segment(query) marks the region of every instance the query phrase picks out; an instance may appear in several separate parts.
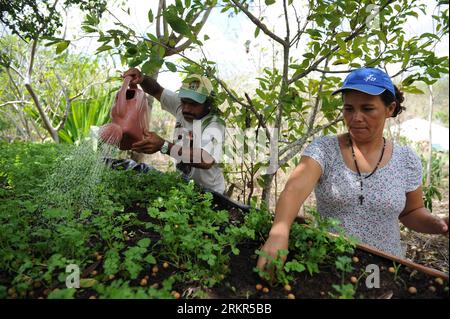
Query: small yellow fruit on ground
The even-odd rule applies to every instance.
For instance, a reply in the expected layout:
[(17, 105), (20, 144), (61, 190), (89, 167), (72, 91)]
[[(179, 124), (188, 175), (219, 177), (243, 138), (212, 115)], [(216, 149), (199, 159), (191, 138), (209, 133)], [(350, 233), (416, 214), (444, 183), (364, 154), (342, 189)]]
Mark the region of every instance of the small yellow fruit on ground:
[(157, 273), (159, 270), (160, 269), (156, 266), (155, 265), (152, 269), (153, 274), (154, 273)]
[(91, 273), (92, 276), (95, 276), (99, 273), (95, 270), (93, 270)]
[(169, 263), (168, 262), (164, 262), (163, 264), (163, 268), (167, 269), (169, 267)]
[(142, 286), (146, 286), (147, 284), (147, 279), (143, 278), (142, 280), (141, 278), (140, 285)]
[(356, 284), (358, 281), (358, 279), (354, 276), (353, 275), (350, 279), (351, 283)]
[(440, 285), (443, 285), (444, 283), (442, 278), (439, 277), (435, 279), (435, 282)]
[(269, 292), (269, 288), (265, 287), (262, 289), (263, 293), (268, 293)]
[(172, 291), (172, 293), (171, 293), (175, 299), (180, 299), (181, 296), (180, 293), (179, 293), (176, 291)]
[(359, 262), (359, 258), (355, 256), (351, 258), (353, 259), (351, 260), (355, 263), (358, 263)]
[(95, 295), (92, 295), (88, 298), (91, 299), (97, 299)]
[(433, 286), (429, 286), (428, 288), (431, 292), (435, 293), (433, 292), (436, 292), (436, 288)]
[(289, 298), (287, 299), (295, 299), (295, 295), (291, 293), (290, 294), (289, 293), (287, 297)]
[(408, 290), (408, 292), (411, 294), (416, 294), (417, 293), (417, 289), (416, 288), (412, 286), (413, 287), (409, 287)]
[(389, 267), (388, 270), (390, 273), (395, 273), (395, 268), (393, 267)]
[(286, 292), (290, 292), (292, 289), (292, 288), (289, 284), (285, 284), (287, 285), (284, 285), (284, 289)]
[(255, 288), (256, 288), (257, 291), (259, 291), (263, 289), (263, 286), (260, 284), (256, 284)]

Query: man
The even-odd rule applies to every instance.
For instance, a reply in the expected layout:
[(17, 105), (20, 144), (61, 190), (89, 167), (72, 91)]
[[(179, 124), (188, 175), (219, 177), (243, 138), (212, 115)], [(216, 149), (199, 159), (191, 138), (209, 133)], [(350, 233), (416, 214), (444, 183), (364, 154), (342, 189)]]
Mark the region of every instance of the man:
[(131, 85), (140, 85), (144, 91), (160, 101), (162, 108), (172, 114), (177, 119), (172, 142), (166, 141), (153, 132), (144, 131), (144, 139), (132, 145), (132, 150), (141, 153), (153, 154), (159, 151), (174, 158), (177, 163), (177, 169), (181, 171), (185, 177), (192, 179), (199, 185), (222, 194), (225, 189), (225, 183), (222, 171), (218, 165), (222, 155), (222, 144), (224, 140), (225, 128), (224, 121), (217, 116), (213, 104), (213, 87), (208, 78), (198, 75), (189, 75), (183, 82), (178, 94), (164, 88), (154, 79), (141, 73), (138, 69), (132, 68), (127, 71), (122, 76), (132, 76)]

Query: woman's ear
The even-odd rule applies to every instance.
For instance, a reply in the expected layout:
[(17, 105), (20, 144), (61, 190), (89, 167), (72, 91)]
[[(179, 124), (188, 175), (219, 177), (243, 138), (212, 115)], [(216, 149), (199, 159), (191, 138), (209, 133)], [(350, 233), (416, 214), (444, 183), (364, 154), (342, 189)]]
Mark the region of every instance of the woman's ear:
[(395, 101), (393, 102), (387, 107), (386, 114), (386, 118), (392, 117), (393, 114), (395, 110), (396, 106), (396, 102)]

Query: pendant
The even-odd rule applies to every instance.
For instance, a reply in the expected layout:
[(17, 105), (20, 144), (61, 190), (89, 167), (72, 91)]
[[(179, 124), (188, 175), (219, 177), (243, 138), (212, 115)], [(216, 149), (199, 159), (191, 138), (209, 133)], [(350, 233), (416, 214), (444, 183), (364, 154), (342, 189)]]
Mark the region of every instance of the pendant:
[(362, 205), (364, 200), (364, 196), (362, 195), (359, 196), (360, 204), (361, 205)]

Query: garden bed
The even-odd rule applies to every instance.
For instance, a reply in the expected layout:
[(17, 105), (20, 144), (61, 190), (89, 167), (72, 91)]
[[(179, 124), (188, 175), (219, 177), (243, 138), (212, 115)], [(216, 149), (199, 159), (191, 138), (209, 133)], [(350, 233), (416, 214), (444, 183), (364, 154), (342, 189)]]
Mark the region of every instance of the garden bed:
[[(101, 182), (92, 189), (95, 201), (89, 201), (89, 208), (80, 206), (77, 185), (73, 185), (63, 195), (65, 206), (59, 207), (46, 195), (46, 173), (54, 167), (49, 159), (70, 158), (65, 155), (67, 151), (53, 145), (0, 144), (1, 183), (0, 202), (0, 240), (5, 244), (1, 247), (0, 298), (226, 298), (276, 299), (345, 298), (448, 298), (448, 275), (438, 272), (430, 274), (377, 255), (356, 247), (342, 236), (329, 235), (327, 229), (335, 223), (318, 218), (309, 225), (295, 223), (292, 227), (289, 258), (284, 266), (274, 259), (275, 276), (271, 278), (264, 273), (254, 272), (260, 248), (270, 228), (272, 215), (267, 211), (244, 206), (218, 195), (205, 192), (174, 174), (164, 174), (151, 170), (146, 173), (122, 170), (106, 170), (101, 177)], [(369, 289), (366, 285), (367, 272), (365, 267), (372, 264), (380, 268), (380, 287)], [(67, 277), (72, 274), (66, 267), (71, 264), (79, 267), (81, 278), (79, 288), (67, 288)]]

